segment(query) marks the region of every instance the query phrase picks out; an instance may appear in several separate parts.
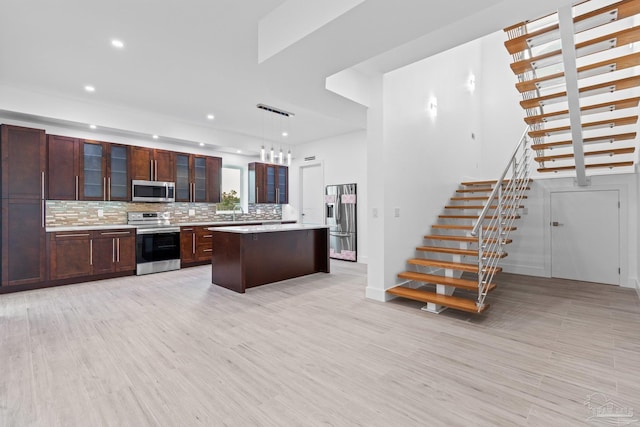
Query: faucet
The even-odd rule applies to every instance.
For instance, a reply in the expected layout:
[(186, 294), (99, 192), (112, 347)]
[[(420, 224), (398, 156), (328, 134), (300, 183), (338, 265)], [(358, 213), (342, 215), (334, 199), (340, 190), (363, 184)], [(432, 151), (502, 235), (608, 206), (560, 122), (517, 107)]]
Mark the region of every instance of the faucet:
[(243, 216), (244, 212), (242, 207), (240, 204), (236, 204), (233, 206), (232, 213), (232, 221), (236, 221), (236, 209), (238, 209), (239, 208), (241, 216), (242, 214)]

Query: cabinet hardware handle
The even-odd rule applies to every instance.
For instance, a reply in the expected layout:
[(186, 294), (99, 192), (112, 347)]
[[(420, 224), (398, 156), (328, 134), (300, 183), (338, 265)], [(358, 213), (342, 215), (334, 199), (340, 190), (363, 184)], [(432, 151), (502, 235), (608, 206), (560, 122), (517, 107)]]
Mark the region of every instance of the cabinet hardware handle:
[(131, 233), (127, 231), (123, 231), (121, 232), (103, 232), (99, 233), (103, 236), (114, 235), (122, 235), (126, 234), (127, 235)]
[(210, 238), (213, 236), (211, 235), (204, 235), (201, 237), (206, 238)]
[(116, 238), (112, 239), (112, 263), (115, 263), (115, 242)]
[(195, 234), (193, 234), (192, 237), (192, 251), (195, 255), (196, 252), (196, 249)]
[(191, 231), (194, 229), (190, 228), (183, 228), (182, 231)]
[(256, 187), (256, 204), (259, 203), (259, 187)]
[(108, 196), (107, 200), (111, 201), (111, 179), (109, 176), (107, 179), (107, 186)]
[(43, 200), (46, 199), (45, 192), (45, 173), (46, 172), (42, 171), (41, 183), (42, 191), (42, 197), (41, 197)]
[(204, 249), (203, 252), (212, 252), (212, 249)]
[(120, 240), (121, 239), (117, 238), (117, 262), (120, 262)]
[(79, 200), (79, 176), (75, 176), (75, 196), (75, 200)]
[(150, 178), (148, 179), (153, 180), (154, 175), (153, 174), (153, 160), (150, 160)]
[(61, 237), (81, 237), (90, 236), (90, 234), (88, 233), (84, 233), (82, 234), (56, 234), (55, 236), (56, 238)]
[(42, 208), (42, 228), (45, 228), (45, 200), (43, 199), (41, 200)]
[(92, 263), (92, 259), (93, 249), (92, 240), (90, 240), (90, 266), (94, 265)]
[(155, 160), (155, 179), (157, 182), (158, 178), (158, 173), (157, 160)]
[(107, 197), (106, 194), (106, 177), (103, 177), (103, 199), (105, 202)]

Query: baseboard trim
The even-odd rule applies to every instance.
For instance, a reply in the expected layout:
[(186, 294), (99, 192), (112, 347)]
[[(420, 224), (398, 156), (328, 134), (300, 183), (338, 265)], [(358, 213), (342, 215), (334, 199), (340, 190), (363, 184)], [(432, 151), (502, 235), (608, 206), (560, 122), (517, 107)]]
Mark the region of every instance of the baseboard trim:
[(519, 265), (517, 264), (500, 263), (497, 265), (503, 268), (503, 272), (530, 276), (541, 277), (549, 277), (549, 276), (543, 267), (535, 267)]
[(640, 281), (638, 279), (634, 279), (635, 285), (635, 289), (638, 296), (640, 299)]
[(381, 302), (386, 302), (390, 300), (395, 298), (395, 296), (387, 294), (385, 290), (376, 288), (367, 287), (365, 291), (365, 298)]

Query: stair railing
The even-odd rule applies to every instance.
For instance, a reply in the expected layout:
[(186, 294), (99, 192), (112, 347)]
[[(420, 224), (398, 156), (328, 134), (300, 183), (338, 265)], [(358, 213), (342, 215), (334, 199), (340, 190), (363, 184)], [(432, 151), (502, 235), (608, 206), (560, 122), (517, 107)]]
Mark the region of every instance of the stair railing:
[[(523, 197), (529, 181), (531, 156), (529, 128), (527, 126), (503, 172), (497, 181), (480, 215), (471, 232), (472, 236), (477, 237), (478, 249), (478, 298), (476, 304), (479, 311), (484, 307), (484, 302), (496, 271), (497, 265), (503, 254), (503, 249), (520, 208), (520, 201)], [(493, 213), (489, 213), (493, 209)]]

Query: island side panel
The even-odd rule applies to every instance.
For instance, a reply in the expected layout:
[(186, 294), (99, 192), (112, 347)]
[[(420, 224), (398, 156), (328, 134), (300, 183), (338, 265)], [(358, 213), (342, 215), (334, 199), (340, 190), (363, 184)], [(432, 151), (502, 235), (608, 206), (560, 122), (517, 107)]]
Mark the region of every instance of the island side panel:
[(246, 237), (242, 234), (212, 231), (212, 283), (240, 293), (245, 293), (245, 270), (243, 254), (243, 238)]
[(244, 247), (246, 288), (257, 286), (323, 271), (322, 264), (317, 262), (318, 254), (317, 236), (316, 230), (293, 230), (274, 232), (246, 234)]
[(323, 228), (314, 230), (314, 237), (315, 259), (316, 265), (315, 270), (318, 272), (330, 273), (329, 240), (329, 228)]

